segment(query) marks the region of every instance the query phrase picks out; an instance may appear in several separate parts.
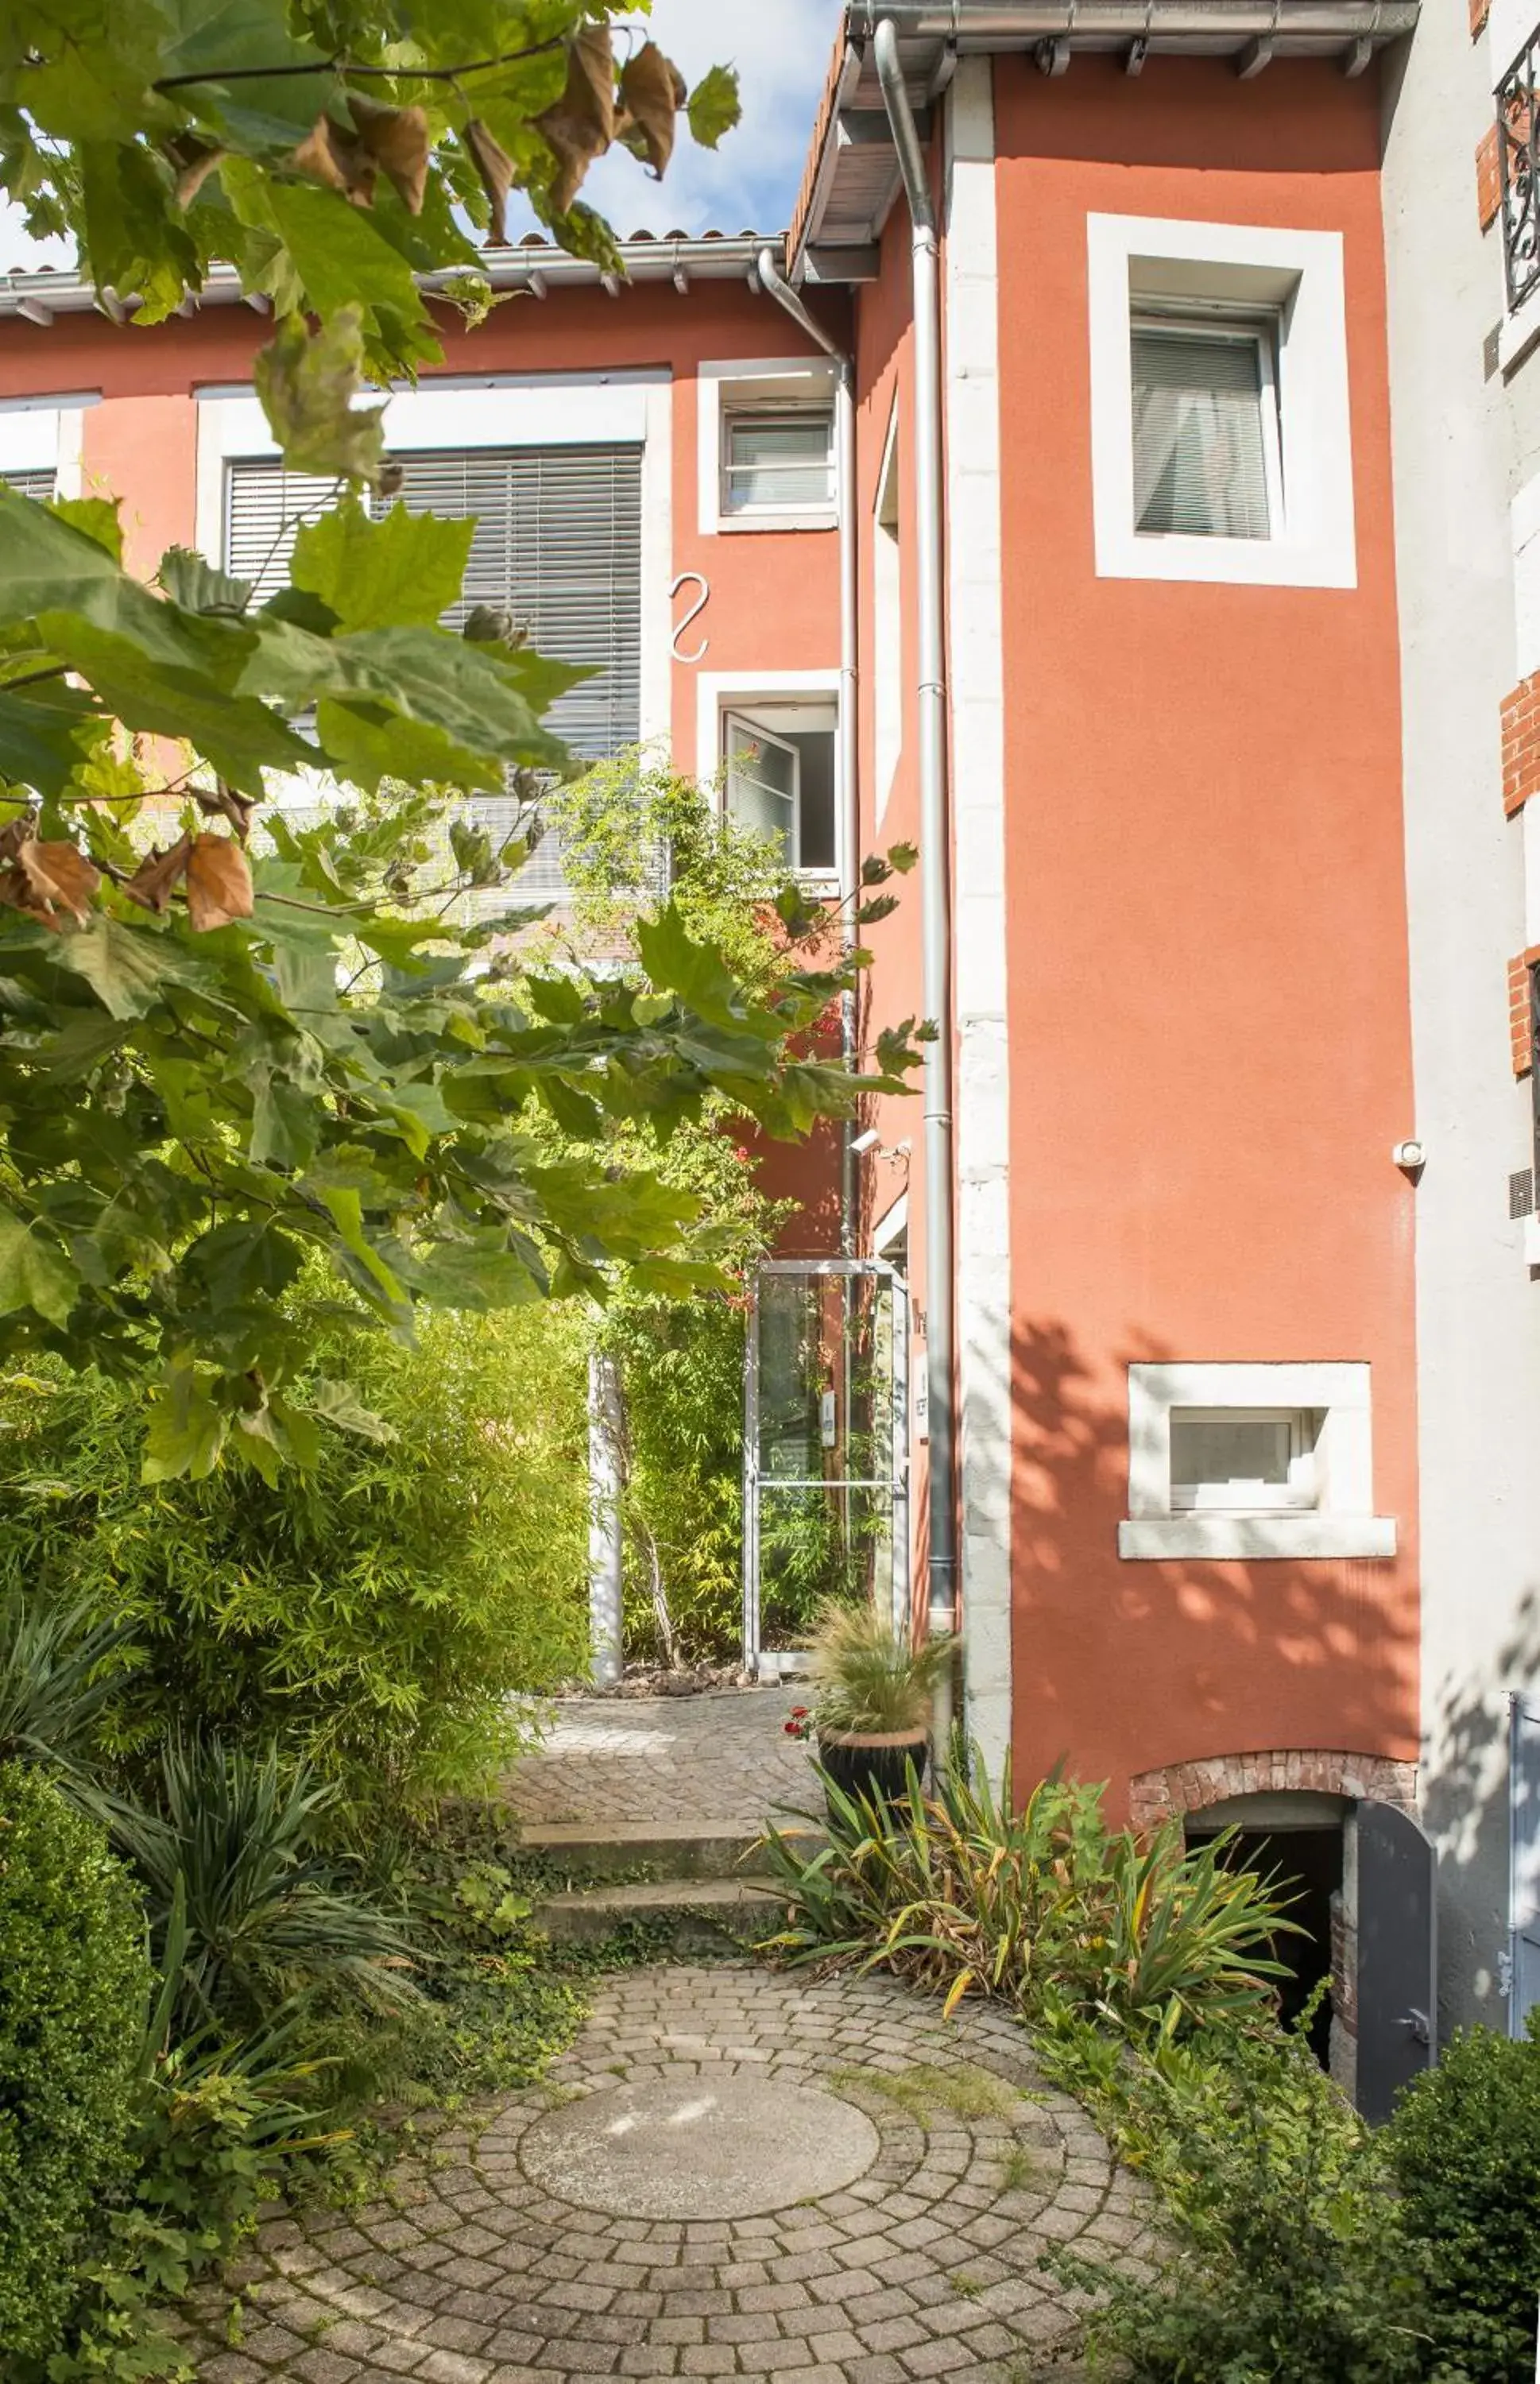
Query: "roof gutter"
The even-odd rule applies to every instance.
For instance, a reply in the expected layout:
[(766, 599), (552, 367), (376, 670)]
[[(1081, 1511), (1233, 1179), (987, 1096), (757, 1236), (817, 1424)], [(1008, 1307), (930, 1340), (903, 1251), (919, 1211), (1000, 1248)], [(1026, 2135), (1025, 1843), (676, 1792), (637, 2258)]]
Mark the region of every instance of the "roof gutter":
[[(839, 890), (842, 942), (847, 955), (856, 948), (860, 830), (857, 644), (856, 441), (852, 360), (818, 321), (785, 278), (769, 246), (764, 246), (756, 260), (760, 283), (799, 327), (838, 366), (837, 433), (840, 555), (839, 773), (841, 813), (839, 845)], [(841, 1249), (845, 1256), (854, 1256), (857, 1237), (853, 1122), (846, 1120), (841, 1132)], [(846, 1064), (853, 1070), (858, 1055), (858, 1021), (854, 988), (841, 999), (841, 1043)]]
[[(557, 288), (595, 287), (617, 297), (625, 285), (670, 280), (683, 294), (693, 280), (724, 279), (758, 284), (760, 260), (767, 246), (761, 235), (734, 238), (640, 239), (620, 242), (625, 279), (545, 242), (534, 242), (481, 253), (475, 266), (417, 276), (418, 286), (430, 296), (463, 279), (467, 271), (482, 275), (494, 291), (522, 292), (540, 299)], [(55, 315), (101, 311), (117, 320), (130, 312), (137, 299), (98, 292), (93, 283), (76, 271), (40, 271), (0, 275), (0, 319), (18, 317), (44, 328)], [(186, 311), (245, 302), (267, 312), (267, 301), (247, 299), (233, 267), (214, 265)]]
[[(906, 89), (893, 16), (885, 14), (875, 33), (876, 61), (911, 217), (914, 351), (915, 518), (917, 564), (920, 852), (924, 1010), (938, 1031), (925, 1050), (925, 1119), (926, 1369), (929, 1434), (929, 1509), (928, 1629), (933, 1635), (953, 1634), (957, 1628), (957, 1526), (955, 1460), (955, 1276), (953, 1241), (953, 1168), (950, 871), (950, 821), (946, 769), (946, 699), (943, 603), (943, 515), (939, 255), (937, 219), (926, 167)], [(950, 1711), (938, 1705), (937, 1737), (943, 1757), (950, 1735)]]
[(893, 25), (896, 39), (948, 41), (963, 50), (1030, 48), (1044, 39), (1072, 35), (1089, 43), (1142, 37), (1223, 49), (1260, 38), (1322, 45), (1360, 38), (1382, 43), (1416, 29), (1420, 0), (851, 0), (846, 33), (854, 40), (872, 38), (885, 21)]

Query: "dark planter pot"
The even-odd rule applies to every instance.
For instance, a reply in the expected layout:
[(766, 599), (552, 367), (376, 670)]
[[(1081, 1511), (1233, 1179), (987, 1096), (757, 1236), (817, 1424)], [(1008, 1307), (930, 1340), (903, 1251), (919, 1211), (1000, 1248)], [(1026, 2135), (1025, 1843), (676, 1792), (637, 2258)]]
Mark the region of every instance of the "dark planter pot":
[(928, 1754), (928, 1733), (923, 1731), (912, 1732), (875, 1733), (819, 1732), (818, 1740), (819, 1761), (831, 1781), (847, 1794), (867, 1795), (878, 1791), (890, 1802), (906, 1794), (909, 1766), (912, 1762), (923, 1786)]

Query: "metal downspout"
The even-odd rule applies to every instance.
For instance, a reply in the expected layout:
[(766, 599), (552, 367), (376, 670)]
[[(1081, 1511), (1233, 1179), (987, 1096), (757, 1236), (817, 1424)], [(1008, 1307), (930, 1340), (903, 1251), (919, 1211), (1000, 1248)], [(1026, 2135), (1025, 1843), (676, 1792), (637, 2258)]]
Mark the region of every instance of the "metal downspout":
[[(842, 940), (847, 954), (856, 947), (860, 841), (857, 644), (856, 439), (852, 361), (816, 320), (781, 273), (770, 247), (764, 247), (757, 261), (760, 281), (808, 337), (836, 362), (839, 374), (837, 399), (838, 485), (840, 553), (839, 774), (841, 802), (839, 875)], [(841, 1130), (840, 1247), (843, 1256), (854, 1256), (857, 1243), (856, 1162), (852, 1149), (854, 1124), (847, 1120)], [(841, 1000), (841, 1043), (846, 1065), (853, 1069), (858, 1056), (858, 1022), (855, 992), (850, 990)]]
[[(950, 925), (950, 826), (946, 769), (946, 701), (943, 599), (943, 528), (939, 259), (937, 220), (926, 168), (904, 83), (894, 23), (886, 17), (875, 31), (876, 60), (912, 220), (915, 400), (915, 496), (919, 634), (919, 776), (924, 1010), (938, 1030), (925, 1057), (925, 1119), (926, 1369), (930, 1453), (928, 1627), (937, 1635), (957, 1629), (955, 1418), (955, 1288), (952, 1195), (953, 1158)], [(944, 1759), (950, 1732), (950, 1692), (936, 1716), (937, 1753)]]

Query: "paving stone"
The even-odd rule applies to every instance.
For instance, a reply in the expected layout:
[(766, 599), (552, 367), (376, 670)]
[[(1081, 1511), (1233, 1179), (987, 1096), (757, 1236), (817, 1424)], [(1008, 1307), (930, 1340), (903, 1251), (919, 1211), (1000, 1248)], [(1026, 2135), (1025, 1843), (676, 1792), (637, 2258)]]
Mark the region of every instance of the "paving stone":
[[(522, 2147), (555, 2105), (544, 2088), (502, 2097), (396, 2174), (389, 2197), (341, 2225), (333, 2212), (299, 2213), (265, 2224), (239, 2268), (255, 2327), (237, 2353), (224, 2340), (224, 2303), (203, 2294), (182, 2315), (200, 2384), (557, 2384), (590, 2378), (789, 2378), (795, 2384), (1000, 2384), (1010, 2377), (1070, 2384), (1050, 2349), (1072, 2350), (1083, 2300), (1037, 2267), (1047, 2247), (1074, 2241), (1136, 2274), (1151, 2253), (1148, 2190), (1117, 2170), (1078, 2108), (1036, 2079), (1026, 2041), (1001, 2012), (966, 2005), (942, 2028), (935, 2005), (882, 1979), (788, 1977), (734, 1964), (640, 1969), (600, 1980), (590, 2018), (557, 2069), (599, 2128), (637, 2111), (640, 2076), (700, 2099), (751, 2086), (757, 2096), (814, 2092), (866, 2113), (874, 2140), (868, 2170), (841, 2190), (748, 2215), (652, 2218), (575, 2204), (526, 2170)], [(991, 2070), (1031, 2094), (1030, 2129), (938, 2111), (930, 2129), (839, 2073), (920, 2064)], [(1035, 2166), (1032, 2193), (1001, 2192), (1004, 2151), (1028, 2140)], [(679, 2127), (669, 2157), (688, 2161), (689, 2126)]]

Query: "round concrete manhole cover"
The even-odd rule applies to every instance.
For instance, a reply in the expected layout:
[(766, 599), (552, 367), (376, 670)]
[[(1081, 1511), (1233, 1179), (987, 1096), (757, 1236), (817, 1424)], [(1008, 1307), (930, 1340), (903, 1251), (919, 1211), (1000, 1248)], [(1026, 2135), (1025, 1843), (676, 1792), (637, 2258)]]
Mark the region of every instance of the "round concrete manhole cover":
[(764, 2215), (847, 2188), (869, 2168), (881, 2149), (876, 2129), (863, 2114), (828, 2092), (732, 2075), (711, 2080), (692, 2072), (679, 2080), (598, 2092), (549, 2113), (528, 2129), (520, 2147), (521, 2163), (533, 2182), (554, 2197), (611, 2215), (647, 2219), (727, 2219)]

